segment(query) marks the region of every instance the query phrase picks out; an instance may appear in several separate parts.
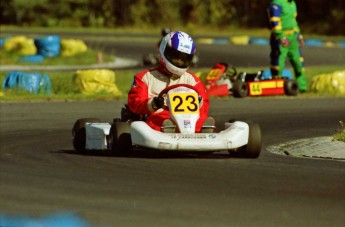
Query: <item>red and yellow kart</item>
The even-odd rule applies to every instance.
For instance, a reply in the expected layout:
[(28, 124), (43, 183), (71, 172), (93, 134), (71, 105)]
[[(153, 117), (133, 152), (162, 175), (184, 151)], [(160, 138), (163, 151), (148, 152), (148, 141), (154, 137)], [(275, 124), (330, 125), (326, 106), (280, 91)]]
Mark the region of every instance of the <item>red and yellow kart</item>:
[(206, 77), (206, 88), (208, 92), (209, 96), (223, 96), (232, 95), (235, 97), (258, 96), (279, 95), (283, 95), (296, 96), (298, 92), (298, 87), (296, 81), (288, 78), (270, 79), (264, 79), (262, 75), (264, 71), (261, 70), (256, 73), (249, 73), (243, 72), (237, 73), (236, 67), (230, 67), (225, 63), (218, 63), (209, 72)]

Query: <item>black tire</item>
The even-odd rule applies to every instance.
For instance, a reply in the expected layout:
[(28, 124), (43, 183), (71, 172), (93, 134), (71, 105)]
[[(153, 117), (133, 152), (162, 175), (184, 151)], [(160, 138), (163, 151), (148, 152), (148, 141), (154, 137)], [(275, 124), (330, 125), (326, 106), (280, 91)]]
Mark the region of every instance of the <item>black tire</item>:
[(236, 97), (240, 98), (245, 97), (248, 95), (248, 87), (246, 83), (241, 80), (236, 80), (233, 85), (232, 92), (233, 90), (233, 96)]
[(130, 132), (130, 123), (126, 122), (114, 122), (111, 127), (108, 139), (108, 147), (114, 155), (121, 156), (128, 155), (132, 150), (132, 144)]
[(245, 156), (249, 158), (255, 158), (259, 157), (261, 150), (262, 143), (261, 136), (261, 129), (259, 125), (255, 123), (248, 123), (249, 127), (249, 140), (247, 146), (246, 153), (245, 151)]
[(284, 83), (284, 90), (286, 95), (291, 96), (296, 96), (298, 93), (298, 86), (296, 81), (292, 80), (285, 80)]
[(234, 157), (251, 158), (258, 158), (260, 154), (262, 142), (261, 141), (261, 129), (259, 125), (255, 123), (248, 123), (249, 127), (249, 133), (248, 144), (235, 150), (229, 150), (230, 155)]
[(73, 146), (76, 151), (80, 153), (84, 153), (85, 151), (86, 139), (86, 135), (85, 124), (88, 123), (99, 123), (100, 121), (100, 119), (96, 118), (81, 118), (83, 119), (78, 119), (75, 123), (72, 129), (73, 142)]

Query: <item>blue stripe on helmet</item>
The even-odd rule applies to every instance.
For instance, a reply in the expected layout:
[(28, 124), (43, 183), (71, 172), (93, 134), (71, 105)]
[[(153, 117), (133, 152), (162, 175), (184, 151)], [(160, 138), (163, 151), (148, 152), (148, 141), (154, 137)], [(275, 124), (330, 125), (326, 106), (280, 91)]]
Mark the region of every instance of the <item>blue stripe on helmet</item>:
[(171, 42), (171, 47), (177, 50), (179, 50), (181, 41), (180, 39), (189, 39), (192, 46), (188, 46), (188, 54), (194, 54), (196, 49), (195, 44), (193, 40), (188, 34), (178, 31), (177, 30), (172, 36), (170, 40)]
[(194, 54), (195, 52), (196, 46), (195, 48), (195, 44), (196, 43), (192, 42), (192, 46), (191, 53), (189, 54)]
[(171, 45), (174, 49), (178, 49), (179, 45), (179, 38), (180, 32), (175, 32), (172, 37), (171, 40)]

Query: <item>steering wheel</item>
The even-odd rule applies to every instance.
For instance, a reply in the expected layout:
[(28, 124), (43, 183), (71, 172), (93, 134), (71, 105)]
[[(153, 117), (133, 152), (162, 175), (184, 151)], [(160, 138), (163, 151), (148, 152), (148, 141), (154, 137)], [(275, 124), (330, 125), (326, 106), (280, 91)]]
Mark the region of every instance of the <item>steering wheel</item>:
[(230, 79), (235, 77), (237, 75), (237, 71), (235, 67), (231, 65), (231, 67), (230, 65), (226, 72), (226, 76), (230, 78)]
[[(198, 92), (195, 88), (194, 86), (187, 84), (176, 84), (174, 85), (169, 86), (164, 89), (159, 93), (158, 98), (160, 98), (165, 97), (168, 92), (173, 89), (179, 87), (184, 87), (194, 90), (197, 94)], [(169, 110), (168, 106), (165, 103), (162, 108), (166, 110)]]

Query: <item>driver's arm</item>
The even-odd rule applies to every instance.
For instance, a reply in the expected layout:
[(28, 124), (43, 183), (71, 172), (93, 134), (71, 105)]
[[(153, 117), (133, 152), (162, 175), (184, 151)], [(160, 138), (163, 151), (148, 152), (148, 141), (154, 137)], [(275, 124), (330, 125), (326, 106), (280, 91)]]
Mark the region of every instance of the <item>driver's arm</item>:
[(148, 88), (146, 84), (141, 79), (145, 72), (143, 72), (136, 75), (135, 75), (133, 83), (128, 95), (128, 106), (130, 110), (131, 111), (136, 114), (140, 115), (149, 114), (151, 110), (149, 109), (148, 104), (149, 100), (148, 93)]
[(208, 115), (208, 111), (210, 103), (205, 86), (204, 85), (199, 78), (192, 74), (196, 82), (196, 84), (194, 86), (198, 93), (202, 98), (202, 105), (200, 109), (201, 112), (206, 116)]

